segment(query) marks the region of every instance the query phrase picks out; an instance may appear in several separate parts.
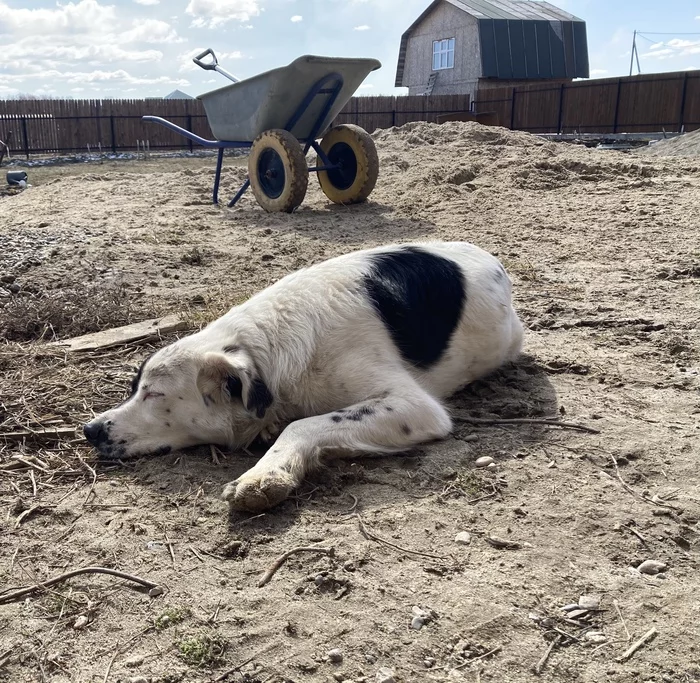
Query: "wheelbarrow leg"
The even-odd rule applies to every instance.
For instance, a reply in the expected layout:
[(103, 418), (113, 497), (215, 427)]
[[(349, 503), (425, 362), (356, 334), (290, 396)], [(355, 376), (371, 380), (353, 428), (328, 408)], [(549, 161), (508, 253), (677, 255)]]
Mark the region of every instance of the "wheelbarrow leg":
[(250, 180), (248, 178), (233, 199), (229, 202), (228, 207), (230, 208), (234, 206), (248, 189), (250, 185)]
[(213, 193), (213, 203), (218, 205), (218, 192), (220, 183), (220, 179), (222, 168), (224, 152), (224, 147), (219, 147), (218, 154)]

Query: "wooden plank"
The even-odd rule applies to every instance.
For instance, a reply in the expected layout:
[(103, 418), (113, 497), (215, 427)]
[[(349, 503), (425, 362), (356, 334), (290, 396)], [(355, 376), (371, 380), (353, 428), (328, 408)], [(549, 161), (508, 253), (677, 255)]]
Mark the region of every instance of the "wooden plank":
[(162, 318), (156, 318), (120, 327), (101, 331), (66, 340), (52, 341), (49, 345), (62, 347), (69, 351), (80, 352), (94, 351), (134, 343), (143, 343), (157, 338), (162, 335), (188, 329), (188, 323), (178, 315), (170, 315)]

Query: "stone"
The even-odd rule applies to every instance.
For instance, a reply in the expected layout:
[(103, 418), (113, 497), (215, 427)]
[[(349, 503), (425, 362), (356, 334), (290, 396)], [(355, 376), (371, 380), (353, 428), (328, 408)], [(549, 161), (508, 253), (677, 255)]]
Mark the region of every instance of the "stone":
[(335, 648), (328, 651), (327, 654), (328, 658), (331, 663), (341, 663), (343, 660), (343, 655), (341, 649)]
[(125, 660), (123, 663), (125, 667), (130, 668), (134, 668), (140, 666), (144, 660), (144, 656), (140, 655), (133, 655)]
[(376, 678), (376, 683), (395, 683), (395, 673), (393, 669), (386, 667), (382, 667), (377, 671)]
[(475, 461), (475, 465), (480, 468), (485, 468), (492, 464), (495, 464), (495, 460), (489, 456), (482, 456)]
[(464, 531), (458, 533), (455, 537), (454, 541), (459, 544), (465, 545), (469, 545), (471, 542), (471, 533)]
[(659, 573), (664, 571), (667, 567), (665, 563), (659, 561), (653, 560), (646, 560), (640, 564), (636, 569), (641, 573), (649, 575), (655, 575)]

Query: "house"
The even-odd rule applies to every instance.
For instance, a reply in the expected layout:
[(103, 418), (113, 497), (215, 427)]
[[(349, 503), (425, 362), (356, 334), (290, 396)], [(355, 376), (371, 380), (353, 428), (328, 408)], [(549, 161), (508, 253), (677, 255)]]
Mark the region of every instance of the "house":
[(194, 99), (193, 97), (177, 89), (172, 92), (164, 97), (163, 99)]
[(469, 94), (473, 101), (479, 89), (546, 81), (563, 84), (577, 78), (589, 78), (589, 68), (586, 26), (584, 21), (542, 0), (434, 0), (402, 36), (395, 83), (396, 87), (407, 87), (410, 95), (447, 94)]

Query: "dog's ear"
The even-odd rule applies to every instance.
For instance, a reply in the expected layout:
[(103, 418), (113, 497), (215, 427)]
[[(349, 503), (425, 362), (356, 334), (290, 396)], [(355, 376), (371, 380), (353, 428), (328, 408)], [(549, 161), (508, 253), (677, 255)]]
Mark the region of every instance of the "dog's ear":
[(209, 352), (204, 355), (204, 360), (197, 379), (197, 385), (204, 398), (217, 396), (224, 400), (240, 400), (246, 409), (257, 417), (262, 418), (273, 402), (273, 396), (264, 381), (259, 377), (251, 360), (244, 352), (238, 352), (231, 354)]

